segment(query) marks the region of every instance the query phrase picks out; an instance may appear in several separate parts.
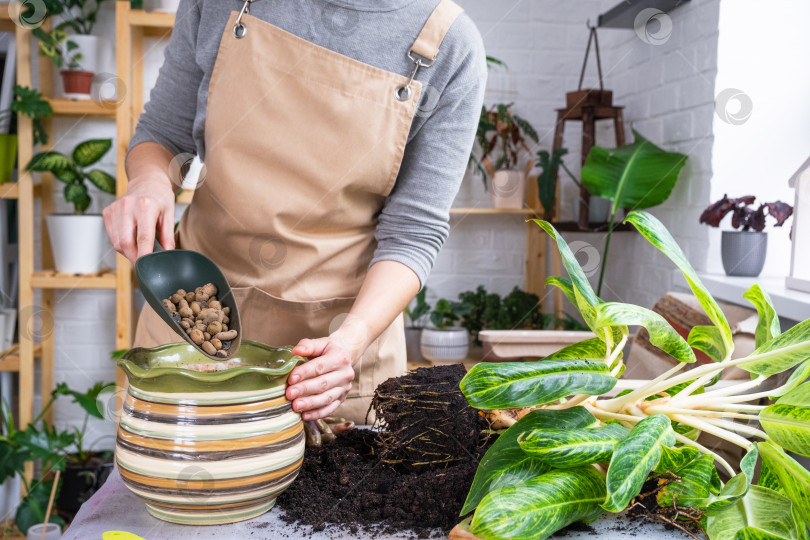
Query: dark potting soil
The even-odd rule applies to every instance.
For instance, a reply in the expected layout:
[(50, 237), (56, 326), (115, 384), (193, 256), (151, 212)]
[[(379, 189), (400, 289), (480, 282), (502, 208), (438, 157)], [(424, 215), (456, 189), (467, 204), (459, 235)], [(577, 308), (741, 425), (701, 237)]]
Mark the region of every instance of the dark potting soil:
[(276, 502), (284, 511), (285, 521), (311, 527), (316, 531), (337, 525), (354, 534), (361, 529), (371, 534), (392, 533), (408, 530), (423, 538), (448, 532), (462, 519), (459, 515), (480, 459), (492, 441), (484, 432), (488, 424), (466, 401), (457, 387), (466, 370), (460, 365), (418, 369), (402, 377), (390, 379), (378, 387), (373, 404), (378, 418), (380, 432), (358, 429), (341, 434), (335, 441), (318, 448), (308, 448), (298, 478)]

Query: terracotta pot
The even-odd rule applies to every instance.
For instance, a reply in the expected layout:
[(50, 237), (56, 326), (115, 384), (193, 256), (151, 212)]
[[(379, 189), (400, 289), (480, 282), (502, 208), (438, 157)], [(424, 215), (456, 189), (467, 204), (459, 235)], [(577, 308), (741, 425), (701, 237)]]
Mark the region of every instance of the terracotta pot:
[[(162, 520), (184, 524), (207, 525), (230, 523), (256, 517), (272, 508), (276, 498), (295, 479), (302, 464), (305, 444), (302, 420), (285, 397), (288, 374), (303, 358), (292, 355), (289, 348), (275, 348), (246, 340), (241, 345), (237, 355), (225, 362), (212, 362), (186, 343), (169, 344), (151, 349), (137, 348), (130, 350), (118, 362), (130, 382), (120, 418), (116, 449), (116, 462), (126, 486), (146, 502), (149, 513)], [(199, 372), (207, 368), (215, 371)]]
[(94, 73), (90, 71), (70, 70), (62, 70), (61, 73), (63, 80), (65, 94), (69, 97), (90, 97), (92, 85)]
[(524, 171), (514, 170), (500, 170), (495, 172), (491, 180), (491, 195), (494, 209), (519, 209), (524, 207), (525, 201), (527, 176)]

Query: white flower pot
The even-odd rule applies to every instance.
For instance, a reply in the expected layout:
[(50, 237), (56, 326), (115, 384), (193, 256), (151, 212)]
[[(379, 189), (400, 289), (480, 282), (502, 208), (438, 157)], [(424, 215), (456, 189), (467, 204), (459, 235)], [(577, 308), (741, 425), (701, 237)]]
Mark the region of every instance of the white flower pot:
[(467, 330), (462, 328), (449, 328), (441, 330), (429, 328), (422, 329), (421, 345), (420, 349), (423, 357), (434, 364), (439, 364), (456, 363), (465, 359), (468, 355), (470, 338)]
[[(75, 42), (78, 48), (65, 54), (65, 65), (64, 69), (69, 69), (68, 55), (73, 56), (79, 52), (82, 58), (78, 61), (80, 67), (75, 70), (89, 72), (97, 74), (103, 71), (103, 59), (105, 52), (111, 49), (108, 40), (94, 35), (70, 34), (67, 40)], [(69, 98), (80, 99), (88, 99), (91, 94), (65, 91), (64, 96)]]
[(513, 170), (500, 170), (495, 172), (491, 180), (490, 191), (494, 208), (499, 209), (519, 209), (524, 207), (525, 201), (526, 187), (527, 177), (525, 171)]
[(108, 239), (102, 216), (98, 215), (51, 214), (46, 216), (56, 270), (61, 273), (76, 274), (91, 274), (101, 271), (104, 257), (112, 248)]
[[(612, 205), (612, 201), (601, 197), (591, 196), (589, 200), (589, 215), (588, 219), (589, 223), (606, 223), (609, 218)], [(573, 200), (573, 222), (579, 222), (580, 200), (578, 193)]]
[(154, 11), (163, 12), (176, 13), (179, 6), (180, 0), (148, 0), (143, 4), (147, 11)]

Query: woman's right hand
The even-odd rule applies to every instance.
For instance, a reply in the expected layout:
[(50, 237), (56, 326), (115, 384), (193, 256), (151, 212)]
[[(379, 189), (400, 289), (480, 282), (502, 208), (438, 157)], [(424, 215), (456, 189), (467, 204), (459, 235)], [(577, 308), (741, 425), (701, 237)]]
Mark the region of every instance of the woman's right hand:
[(156, 232), (161, 245), (165, 250), (174, 249), (174, 220), (175, 198), (173, 184), (167, 175), (157, 175), (150, 177), (143, 177), (129, 183), (127, 193), (104, 209), (103, 216), (108, 235), (115, 250), (125, 256), (134, 264), (138, 258), (153, 251)]

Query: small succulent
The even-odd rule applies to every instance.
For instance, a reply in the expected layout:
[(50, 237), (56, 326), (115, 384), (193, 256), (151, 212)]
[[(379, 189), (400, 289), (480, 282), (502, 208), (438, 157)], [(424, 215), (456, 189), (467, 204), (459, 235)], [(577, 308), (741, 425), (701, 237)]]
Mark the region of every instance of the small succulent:
[(761, 204), (755, 210), (751, 205), (755, 204), (756, 197), (751, 195), (735, 198), (729, 198), (725, 194), (722, 199), (708, 206), (700, 216), (700, 222), (717, 228), (728, 213), (732, 213), (732, 227), (744, 231), (753, 230), (759, 232), (764, 230), (766, 223), (766, 215), (772, 217), (776, 220), (775, 227), (781, 227), (793, 213), (793, 207), (785, 202), (779, 201)]

